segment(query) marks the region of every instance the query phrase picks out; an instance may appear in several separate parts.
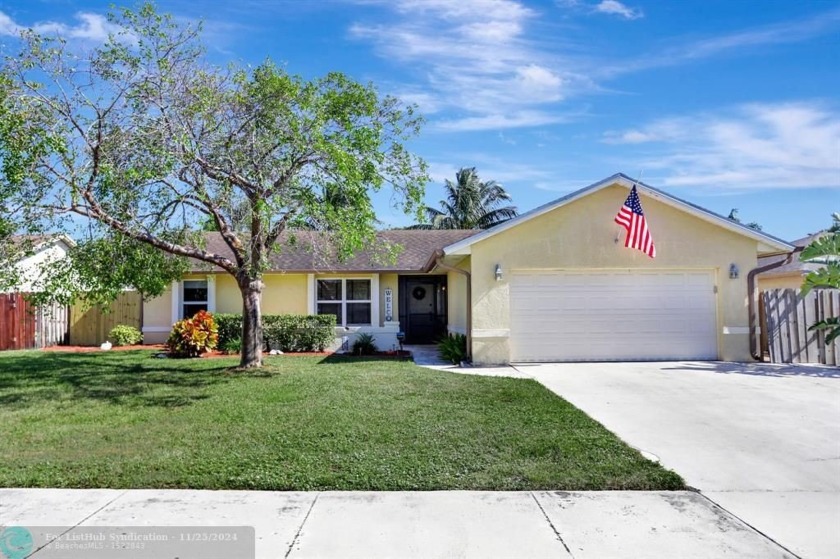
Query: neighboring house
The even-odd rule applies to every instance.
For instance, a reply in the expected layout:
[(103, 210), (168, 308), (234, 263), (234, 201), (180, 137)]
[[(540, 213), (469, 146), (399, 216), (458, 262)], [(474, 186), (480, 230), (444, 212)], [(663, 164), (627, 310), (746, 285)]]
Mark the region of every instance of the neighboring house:
[(20, 278), (16, 284), (5, 290), (25, 293), (41, 291), (45, 267), (51, 263), (66, 258), (71, 247), (75, 245), (75, 241), (64, 235), (55, 236), (45, 235), (15, 235), (10, 238), (10, 249), (6, 252), (12, 259), (16, 271), (15, 275)]
[[(756, 275), (758, 291), (781, 289), (801, 289), (804, 278), (807, 274), (820, 268), (825, 264), (817, 262), (802, 262), (799, 257), (800, 253), (796, 252), (790, 256), (790, 261), (770, 270)], [(816, 240), (827, 234), (827, 231), (821, 231), (791, 242), (796, 247), (806, 247)], [(774, 255), (761, 257), (758, 263), (761, 267), (787, 260), (789, 255)]]
[(8, 267), (12, 272), (10, 276), (0, 271), (0, 350), (18, 350), (67, 343), (68, 325), (68, 309), (56, 303), (37, 306), (27, 299), (27, 294), (42, 291), (45, 272), (49, 264), (65, 259), (74, 243), (69, 237), (63, 236), (32, 235), (28, 236), (18, 235), (10, 238), (0, 246), (0, 266)]
[[(381, 348), (395, 346), (397, 331), (404, 331), (407, 343), (432, 343), (447, 331), (468, 334), (473, 361), (484, 364), (535, 361), (697, 359), (750, 360), (747, 274), (757, 266), (758, 256), (786, 253), (794, 248), (787, 243), (640, 183), (637, 187), (657, 251), (656, 259), (624, 246), (625, 230), (613, 221), (635, 181), (620, 173), (485, 231), (384, 231), (378, 237), (405, 247), (393, 265), (374, 265), (364, 254), (345, 264), (323, 263), (302, 249), (290, 250), (273, 258), (272, 270), (264, 276), (263, 313), (330, 313), (339, 316), (338, 339), (361, 332), (372, 332)], [(144, 332), (146, 342), (164, 341), (174, 321), (203, 308), (218, 312), (241, 312), (241, 296), (231, 275), (197, 270), (160, 298), (146, 302)], [(210, 247), (219, 250), (221, 238), (210, 234)]]

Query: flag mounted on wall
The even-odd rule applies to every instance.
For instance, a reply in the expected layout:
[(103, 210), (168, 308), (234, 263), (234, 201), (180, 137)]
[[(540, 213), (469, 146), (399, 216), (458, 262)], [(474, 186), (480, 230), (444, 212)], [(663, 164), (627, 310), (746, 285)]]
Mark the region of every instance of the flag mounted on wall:
[(633, 185), (630, 194), (619, 211), (615, 218), (615, 222), (624, 227), (627, 231), (625, 242), (625, 247), (637, 249), (645, 253), (651, 258), (655, 258), (656, 254), (655, 248), (641, 205), (635, 184)]

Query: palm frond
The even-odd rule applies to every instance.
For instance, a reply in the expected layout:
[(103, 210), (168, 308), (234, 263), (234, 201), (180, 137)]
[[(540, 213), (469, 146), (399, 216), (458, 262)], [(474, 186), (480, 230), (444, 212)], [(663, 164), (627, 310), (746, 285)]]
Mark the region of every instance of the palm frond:
[(471, 229), (478, 228), (485, 229), (507, 220), (517, 215), (516, 207), (509, 205), (511, 197), (500, 184), (494, 181), (481, 182), (475, 167), (463, 168), (456, 172), (455, 181), (446, 179), (443, 186), (445, 197), (439, 203), (440, 209), (426, 208), (426, 217), (428, 228), (437, 229)]
[(824, 236), (816, 240), (803, 250), (800, 256), (800, 261), (809, 261), (821, 259), (826, 259), (840, 261), (840, 233), (834, 233)]
[(809, 327), (809, 330), (828, 330), (830, 331), (826, 334), (825, 343), (828, 344), (832, 343), (836, 338), (840, 337), (840, 317), (831, 317), (815, 323)]
[(517, 211), (515, 207), (511, 206), (506, 207), (493, 210), (484, 214), (479, 221), (478, 227), (482, 229), (486, 229), (507, 221), (517, 215)]
[(809, 273), (804, 280), (801, 288), (803, 296), (815, 288), (835, 288), (840, 287), (840, 264), (836, 263), (831, 263), (820, 269)]

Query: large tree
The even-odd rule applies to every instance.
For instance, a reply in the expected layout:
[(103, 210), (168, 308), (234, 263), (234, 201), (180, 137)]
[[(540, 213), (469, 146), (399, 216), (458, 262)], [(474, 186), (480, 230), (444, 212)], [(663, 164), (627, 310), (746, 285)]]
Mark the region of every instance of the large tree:
[[(328, 231), (331, 250), (346, 258), (374, 237), (374, 215), (370, 193), (388, 185), (396, 191), (395, 204), (412, 213), (419, 207), (426, 178), (424, 163), (406, 150), (403, 144), (418, 132), (420, 121), (411, 108), (337, 72), (309, 81), (288, 74), (268, 61), (253, 69), (212, 67), (205, 59), (198, 26), (177, 23), (148, 5), (109, 16), (117, 31), (102, 44), (85, 52), (62, 39), (23, 31), (21, 53), (6, 58), (3, 70), (4, 120), (13, 123), (11, 139), (5, 138), (2, 157), (26, 167), (6, 185), (6, 206), (19, 215), (34, 216), (42, 229), (69, 231), (88, 220), (123, 242), (137, 243), (229, 273), (235, 278), (243, 299), (242, 368), (262, 365), (260, 294), (270, 256), (296, 227), (315, 224)], [(228, 248), (221, 253), (207, 250), (201, 228), (210, 219)], [(324, 191), (332, 193), (325, 204)]]
[(460, 169), (456, 174), (455, 183), (447, 179), (444, 186), (446, 198), (440, 201), (440, 208), (425, 207), (426, 222), (412, 227), (419, 229), (487, 229), (518, 215), (516, 207), (507, 204), (512, 200), (510, 196), (501, 185), (494, 181), (481, 181), (474, 167)]

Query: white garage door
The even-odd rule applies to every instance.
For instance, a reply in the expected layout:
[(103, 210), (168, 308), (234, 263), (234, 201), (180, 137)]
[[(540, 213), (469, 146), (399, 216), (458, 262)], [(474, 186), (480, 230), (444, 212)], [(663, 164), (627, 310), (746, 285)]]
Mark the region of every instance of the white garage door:
[(630, 272), (607, 271), (582, 273), (570, 272), (512, 273), (510, 297), (512, 361), (575, 361), (717, 359), (716, 309), (713, 272)]

